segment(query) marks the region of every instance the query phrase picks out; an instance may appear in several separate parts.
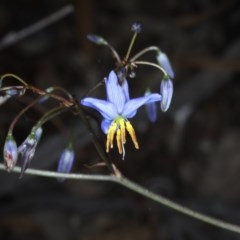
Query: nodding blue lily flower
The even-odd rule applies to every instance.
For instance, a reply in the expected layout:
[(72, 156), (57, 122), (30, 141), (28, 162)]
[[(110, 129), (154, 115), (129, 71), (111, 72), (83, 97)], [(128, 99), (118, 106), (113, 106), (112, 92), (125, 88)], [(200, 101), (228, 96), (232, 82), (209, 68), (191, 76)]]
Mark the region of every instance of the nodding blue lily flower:
[(129, 94), (128, 83), (126, 79), (120, 84), (117, 76), (115, 72), (111, 71), (109, 75), (105, 80), (107, 100), (104, 100), (88, 97), (81, 100), (81, 104), (88, 107), (92, 108), (96, 110), (102, 115), (103, 119), (101, 125), (102, 131), (107, 135), (106, 146), (106, 152), (109, 152), (110, 148), (113, 148), (113, 141), (116, 133), (116, 140), (119, 153), (120, 155), (121, 153), (124, 160), (125, 152), (124, 145), (126, 142), (126, 131), (129, 133), (136, 149), (140, 148), (139, 147), (134, 129), (129, 120), (127, 119), (133, 118), (137, 112), (138, 109), (145, 104), (152, 102), (161, 101), (161, 95), (156, 93), (141, 97), (137, 98), (130, 99)]
[[(74, 160), (74, 153), (72, 143), (69, 143), (69, 144), (64, 150), (62, 153), (58, 163), (58, 172), (63, 173), (69, 173), (71, 171), (73, 162)], [(60, 182), (66, 180), (63, 178), (58, 178), (58, 179)]]
[(165, 79), (164, 77), (160, 85), (160, 93), (162, 96), (162, 100), (160, 104), (161, 110), (164, 112), (166, 112), (168, 109), (171, 103), (171, 101), (173, 93), (173, 84), (171, 79), (169, 78)]
[(21, 177), (26, 169), (28, 168), (35, 153), (38, 142), (39, 143), (42, 133), (42, 127), (33, 127), (29, 135), (25, 140), (18, 148), (18, 153), (21, 154), (23, 162), (21, 173)]
[(157, 61), (160, 66), (162, 66), (167, 73), (170, 78), (173, 79), (174, 77), (174, 73), (171, 65), (167, 55), (163, 52), (159, 51), (157, 55)]
[(4, 152), (3, 150), (4, 156), (4, 161), (7, 171), (11, 171), (14, 167), (16, 164), (18, 158), (18, 154), (17, 145), (15, 140), (12, 134), (9, 133), (7, 136), (4, 146)]

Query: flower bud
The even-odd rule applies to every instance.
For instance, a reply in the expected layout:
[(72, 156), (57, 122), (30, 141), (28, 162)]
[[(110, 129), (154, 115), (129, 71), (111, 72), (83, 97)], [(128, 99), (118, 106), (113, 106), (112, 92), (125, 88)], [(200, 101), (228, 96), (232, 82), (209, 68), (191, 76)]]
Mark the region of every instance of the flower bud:
[(5, 93), (6, 95), (11, 96), (20, 96), (24, 95), (26, 90), (25, 87), (12, 87), (8, 89), (5, 91)]
[(161, 109), (163, 112), (167, 111), (170, 105), (173, 93), (173, 84), (171, 79), (169, 77), (168, 79), (164, 79), (161, 81), (160, 90), (160, 94), (162, 95), (162, 99), (160, 103)]
[(142, 30), (142, 24), (138, 22), (137, 22), (133, 23), (133, 24), (131, 28), (131, 31), (135, 33), (140, 33)]
[[(156, 102), (155, 104), (155, 102), (151, 102), (146, 104), (145, 104), (148, 117), (151, 122), (155, 122), (157, 118)], [(145, 92), (145, 96), (149, 96), (147, 95), (151, 94), (151, 92), (149, 89)]]
[(21, 175), (22, 177), (23, 172), (28, 168), (35, 153), (37, 145), (40, 140), (42, 133), (42, 127), (37, 127), (39, 128), (33, 127), (29, 135), (25, 140), (18, 148), (18, 153), (21, 154), (22, 159), (23, 161)]
[(4, 161), (6, 168), (6, 170), (10, 172), (14, 167), (16, 164), (18, 158), (18, 154), (16, 142), (12, 134), (8, 134), (4, 145), (4, 151), (3, 153), (4, 157)]
[(92, 34), (88, 34), (90, 35), (87, 35), (87, 39), (92, 42), (98, 45), (106, 45), (108, 44), (106, 40), (100, 36)]
[(164, 53), (160, 51), (159, 51), (157, 55), (157, 61), (160, 66), (162, 66), (167, 73), (170, 78), (173, 79), (174, 77), (174, 73), (172, 69), (172, 67), (169, 60), (167, 55)]
[[(64, 150), (61, 155), (60, 159), (59, 159), (57, 171), (61, 173), (69, 173), (71, 170), (74, 159), (74, 153), (73, 148), (71, 142)], [(61, 182), (65, 180), (64, 178), (59, 178), (57, 179)]]

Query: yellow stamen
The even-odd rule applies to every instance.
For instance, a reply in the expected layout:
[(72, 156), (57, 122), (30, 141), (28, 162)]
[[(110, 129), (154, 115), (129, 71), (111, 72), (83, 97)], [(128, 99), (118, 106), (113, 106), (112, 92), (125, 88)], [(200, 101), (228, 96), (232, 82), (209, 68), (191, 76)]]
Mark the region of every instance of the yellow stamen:
[(121, 129), (119, 129), (121, 128), (117, 129), (116, 137), (117, 145), (119, 153), (120, 154), (122, 154), (122, 142)]
[(126, 143), (126, 133), (125, 124), (125, 120), (124, 119), (120, 119), (119, 123), (121, 132), (121, 137), (123, 145), (124, 144)]
[(126, 119), (122, 118), (124, 117), (119, 116), (118, 118), (114, 119), (110, 126), (108, 130), (107, 136), (106, 147), (106, 152), (109, 152), (110, 148), (113, 148), (113, 142), (116, 132), (116, 141), (119, 154), (123, 154), (123, 160), (125, 156), (125, 152), (124, 145), (126, 142), (126, 129), (130, 135), (136, 149), (140, 148), (139, 147), (134, 129), (130, 122)]
[(139, 149), (139, 147), (136, 136), (134, 129), (129, 121), (126, 121), (126, 128), (129, 133), (131, 137), (133, 142), (136, 149)]
[(108, 130), (107, 136), (106, 147), (106, 152), (109, 152), (109, 148), (113, 148), (113, 141), (115, 133), (117, 126), (117, 125), (114, 121), (110, 126)]

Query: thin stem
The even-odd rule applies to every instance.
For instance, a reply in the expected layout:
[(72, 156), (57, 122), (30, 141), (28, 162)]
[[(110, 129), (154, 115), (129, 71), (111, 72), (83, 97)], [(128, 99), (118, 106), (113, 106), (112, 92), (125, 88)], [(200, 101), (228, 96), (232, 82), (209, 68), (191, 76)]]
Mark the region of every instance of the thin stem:
[(22, 79), (16, 75), (11, 73), (7, 73), (3, 75), (0, 77), (1, 81), (2, 80), (5, 78), (10, 77), (14, 78), (20, 82), (25, 86), (28, 86), (28, 84)]
[[(113, 181), (113, 177), (110, 175), (99, 175), (81, 174), (75, 174), (71, 173), (71, 174), (56, 172), (52, 171), (40, 170), (28, 168), (25, 173), (26, 174), (30, 175), (46, 177), (53, 178), (63, 178), (80, 180), (99, 181)], [(13, 170), (11, 172), (21, 173), (21, 168), (17, 166), (15, 166)], [(0, 163), (0, 170), (6, 170), (5, 165)]]
[(143, 61), (135, 61), (134, 64), (139, 65), (148, 65), (156, 68), (163, 72), (164, 76), (168, 76), (168, 75), (164, 68), (163, 68), (159, 65), (151, 62)]
[[(39, 125), (39, 126), (43, 124), (47, 121), (54, 117), (63, 111), (69, 109), (70, 108), (64, 108), (61, 106), (53, 109), (44, 114), (42, 118), (39, 120), (37, 125)], [(39, 97), (36, 99), (20, 111), (16, 117), (14, 119), (10, 125), (8, 132), (10, 134), (12, 134), (13, 130), (13, 129), (15, 125), (22, 115), (37, 103), (38, 103), (41, 98), (42, 97)], [(61, 109), (62, 111), (60, 111)]]
[(40, 89), (39, 89), (34, 86), (32, 86), (28, 85), (27, 88), (35, 93), (39, 94), (40, 95), (47, 95), (56, 100), (62, 103), (64, 106), (69, 107), (74, 105), (73, 99), (69, 100), (67, 100), (64, 98), (55, 94), (49, 93)]
[(111, 172), (114, 172), (114, 170), (112, 166), (112, 164), (110, 164), (109, 160), (106, 154), (102, 148), (102, 147), (99, 142), (89, 121), (85, 115), (80, 105), (77, 109), (77, 111), (79, 115), (83, 121), (83, 122), (89, 131), (90, 135), (91, 135), (91, 139), (100, 157), (106, 164), (106, 165)]
[(23, 114), (33, 106), (39, 101), (39, 98), (38, 98), (32, 102), (20, 111), (18, 114), (11, 123), (8, 131), (9, 134), (12, 134), (13, 130), (14, 127), (17, 122)]
[(127, 53), (124, 59), (126, 61), (128, 61), (131, 51), (133, 47), (133, 45), (138, 34), (139, 33), (135, 32), (131, 40)]
[(54, 87), (50, 87), (54, 90), (52, 91), (58, 90), (62, 92), (68, 97), (70, 101), (73, 101), (73, 96), (65, 89), (61, 87), (57, 86), (52, 86)]
[(73, 99), (70, 93), (68, 92), (64, 89), (60, 87), (55, 87), (55, 89), (58, 89), (64, 92), (69, 98), (69, 100), (67, 100), (64, 98), (60, 96), (53, 94), (47, 92), (30, 85), (29, 85), (22, 79), (16, 75), (14, 74), (9, 73), (2, 75), (0, 78), (2, 80), (7, 77), (11, 77), (14, 78), (20, 82), (28, 89), (40, 95), (49, 95), (50, 97), (55, 99), (61, 102), (66, 106), (72, 106), (73, 104)]
[(104, 81), (105, 80), (102, 80), (95, 85), (85, 94), (84, 95), (82, 98), (84, 98), (88, 96), (94, 91), (98, 88), (103, 85)]
[[(121, 175), (116, 176), (114, 175), (101, 175), (79, 174), (72, 174), (61, 173), (50, 171), (31, 169), (27, 169), (25, 173), (26, 174), (54, 178), (60, 178), (80, 180), (98, 181), (113, 182), (119, 184), (152, 200), (172, 209), (189, 216), (193, 218), (201, 221), (215, 226), (219, 228), (240, 234), (240, 226), (226, 222), (216, 218), (203, 214), (183, 206), (158, 194), (156, 194), (149, 190), (137, 184), (126, 178)], [(15, 167), (11, 172), (21, 172), (21, 167)], [(2, 164), (0, 164), (0, 169), (5, 171), (5, 166)]]
[(137, 54), (130, 59), (130, 62), (133, 62), (140, 57), (146, 53), (150, 51), (157, 51), (157, 52), (161, 50), (156, 46), (150, 46), (146, 48), (137, 53)]
[(105, 46), (107, 46), (113, 54), (113, 55), (115, 58), (118, 64), (121, 64), (121, 60), (118, 54), (114, 48), (113, 48), (107, 41)]
[(74, 9), (73, 5), (69, 5), (71, 4), (67, 5), (62, 8), (54, 13), (31, 25), (17, 32), (12, 32), (8, 34), (4, 37), (0, 43), (0, 50), (1, 50), (12, 45), (25, 38), (39, 31), (56, 22), (67, 16), (73, 12), (75, 10)]
[(60, 107), (56, 107), (45, 113), (41, 119), (40, 119), (36, 125), (37, 126), (41, 126), (48, 121), (53, 118), (65, 111), (70, 109), (68, 108), (63, 108), (61, 105)]

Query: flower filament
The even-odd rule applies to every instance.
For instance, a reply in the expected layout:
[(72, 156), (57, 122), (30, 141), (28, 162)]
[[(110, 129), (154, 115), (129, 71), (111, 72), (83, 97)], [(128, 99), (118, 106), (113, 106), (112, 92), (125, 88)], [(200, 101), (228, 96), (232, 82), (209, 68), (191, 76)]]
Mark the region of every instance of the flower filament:
[(113, 144), (115, 133), (116, 135), (116, 141), (118, 149), (119, 154), (122, 154), (122, 159), (124, 159), (125, 155), (125, 150), (124, 145), (126, 142), (126, 129), (129, 134), (130, 135), (136, 149), (139, 149), (139, 147), (136, 136), (135, 131), (133, 127), (129, 121), (121, 116), (119, 116), (113, 120), (108, 130), (107, 135), (106, 148), (106, 152), (109, 152), (110, 148), (113, 148)]

